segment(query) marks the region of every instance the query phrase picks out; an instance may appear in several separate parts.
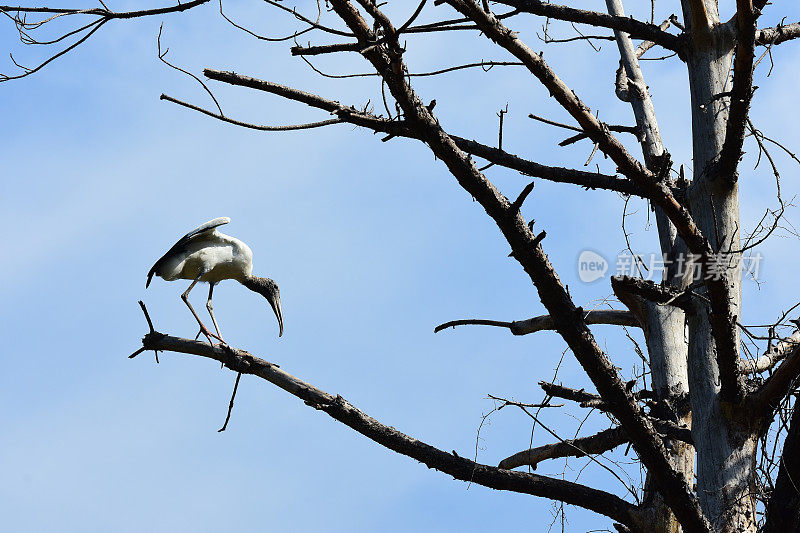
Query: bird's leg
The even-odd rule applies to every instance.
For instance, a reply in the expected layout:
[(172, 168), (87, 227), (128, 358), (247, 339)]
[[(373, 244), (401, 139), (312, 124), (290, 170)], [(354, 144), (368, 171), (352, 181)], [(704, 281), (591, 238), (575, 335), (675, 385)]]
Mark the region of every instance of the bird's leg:
[(212, 282), (209, 287), (209, 293), (207, 302), (206, 307), (212, 320), (214, 326), (218, 337), (222, 343), (226, 342), (222, 338), (222, 336), (215, 317), (213, 310), (212, 302), (213, 290), (215, 284)]
[[(181, 296), (182, 299), (189, 308), (193, 315), (197, 321), (200, 327), (200, 331), (208, 338), (209, 344), (213, 344), (212, 338), (217, 336), (211, 333), (203, 323), (189, 301), (188, 296), (190, 292), (195, 285), (199, 281), (203, 274), (201, 274), (191, 283), (187, 289)], [(221, 341), (223, 340), (219, 339)]]

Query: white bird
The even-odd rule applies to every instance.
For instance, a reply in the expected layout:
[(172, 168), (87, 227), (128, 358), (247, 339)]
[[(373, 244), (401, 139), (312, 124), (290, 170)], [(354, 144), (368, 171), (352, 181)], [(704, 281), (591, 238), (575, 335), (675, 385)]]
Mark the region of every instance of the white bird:
[[(189, 232), (170, 248), (153, 266), (148, 273), (146, 287), (151, 283), (152, 277), (156, 275), (167, 281), (182, 279), (193, 280), (181, 297), (191, 311), (200, 326), (200, 333), (204, 334), (211, 343), (212, 336), (224, 342), (213, 311), (212, 300), (214, 286), (221, 281), (227, 279), (236, 280), (249, 289), (262, 295), (268, 300), (276, 316), (279, 327), (279, 337), (283, 332), (283, 322), (281, 302), (278, 285), (271, 279), (252, 276), (252, 252), (249, 246), (240, 240), (219, 232), (216, 228), (230, 222), (229, 217), (220, 217), (212, 220)], [(210, 286), (206, 307), (212, 319), (216, 332), (216, 336), (208, 330), (188, 300), (189, 293), (198, 282), (208, 282)]]

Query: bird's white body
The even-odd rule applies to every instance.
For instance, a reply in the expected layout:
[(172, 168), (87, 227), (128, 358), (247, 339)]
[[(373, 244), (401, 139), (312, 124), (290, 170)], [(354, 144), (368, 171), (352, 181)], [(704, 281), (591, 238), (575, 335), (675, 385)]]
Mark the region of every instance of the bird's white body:
[(243, 280), (252, 274), (253, 266), (253, 255), (249, 246), (239, 239), (222, 233), (215, 229), (203, 233), (191, 239), (180, 253), (173, 254), (166, 258), (156, 274), (165, 280), (170, 281), (181, 279), (193, 280), (198, 279), (204, 282), (217, 283), (226, 279)]
[(249, 289), (267, 298), (278, 320), (279, 328), (279, 337), (283, 332), (283, 321), (279, 290), (277, 284), (269, 278), (260, 278), (252, 275), (253, 265), (253, 255), (250, 247), (240, 240), (220, 232), (216, 228), (230, 222), (229, 217), (219, 217), (204, 224), (186, 234), (171, 247), (153, 266), (147, 274), (146, 289), (155, 275), (167, 281), (182, 279), (191, 280), (191, 284), (183, 294), (182, 298), (191, 311), (201, 328), (201, 332), (207, 336), (210, 342), (213, 334), (209, 332), (191, 305), (188, 299), (189, 292), (199, 282), (209, 282), (209, 294), (206, 306), (213, 321), (217, 333), (215, 337), (222, 341), (211, 303), (214, 285), (225, 279), (236, 280)]

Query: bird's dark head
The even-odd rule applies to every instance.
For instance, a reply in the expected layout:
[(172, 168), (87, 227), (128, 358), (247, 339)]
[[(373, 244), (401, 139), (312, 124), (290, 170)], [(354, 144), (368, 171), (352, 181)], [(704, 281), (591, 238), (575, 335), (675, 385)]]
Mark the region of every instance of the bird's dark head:
[(270, 304), (277, 318), (279, 327), (279, 335), (281, 337), (284, 329), (280, 296), (278, 286), (273, 279), (250, 276), (241, 282), (249, 289), (260, 294), (266, 298)]

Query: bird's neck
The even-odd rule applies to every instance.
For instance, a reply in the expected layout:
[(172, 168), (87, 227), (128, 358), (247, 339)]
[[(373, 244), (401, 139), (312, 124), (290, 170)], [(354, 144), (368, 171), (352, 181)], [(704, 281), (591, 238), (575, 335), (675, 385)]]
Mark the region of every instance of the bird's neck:
[(240, 281), (242, 285), (243, 285), (252, 291), (258, 292), (259, 284), (259, 278), (250, 274), (246, 274)]

